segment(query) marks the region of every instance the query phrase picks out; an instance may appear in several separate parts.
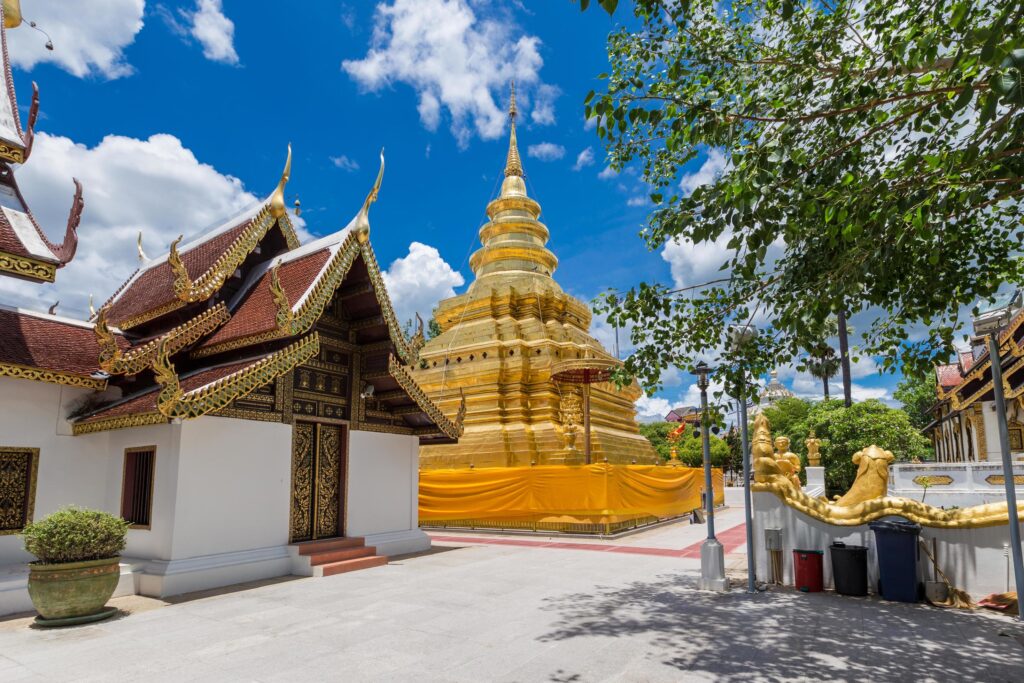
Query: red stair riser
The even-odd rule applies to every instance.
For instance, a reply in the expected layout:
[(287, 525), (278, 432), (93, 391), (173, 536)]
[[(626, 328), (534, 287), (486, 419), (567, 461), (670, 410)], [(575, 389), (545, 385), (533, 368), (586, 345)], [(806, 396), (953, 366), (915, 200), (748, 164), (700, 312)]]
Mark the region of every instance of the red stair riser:
[(357, 570), (385, 565), (388, 563), (388, 557), (384, 556), (372, 556), (362, 558), (334, 563), (321, 566), (324, 577)]
[(363, 547), (349, 548), (319, 553), (309, 555), (310, 564), (314, 566), (361, 558), (375, 555), (375, 547)]

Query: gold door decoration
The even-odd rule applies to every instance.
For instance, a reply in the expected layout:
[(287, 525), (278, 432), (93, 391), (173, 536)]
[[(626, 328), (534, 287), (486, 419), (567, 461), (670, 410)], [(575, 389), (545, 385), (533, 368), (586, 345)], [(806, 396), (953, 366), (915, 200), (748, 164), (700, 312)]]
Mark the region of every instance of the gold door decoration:
[(295, 422), (292, 461), (291, 542), (333, 537), (341, 535), (340, 495), (343, 469), (342, 428), (336, 425), (302, 422)]
[(38, 465), (39, 449), (31, 448), (0, 448), (0, 535), (19, 533), (26, 524), (32, 521), (34, 509)]

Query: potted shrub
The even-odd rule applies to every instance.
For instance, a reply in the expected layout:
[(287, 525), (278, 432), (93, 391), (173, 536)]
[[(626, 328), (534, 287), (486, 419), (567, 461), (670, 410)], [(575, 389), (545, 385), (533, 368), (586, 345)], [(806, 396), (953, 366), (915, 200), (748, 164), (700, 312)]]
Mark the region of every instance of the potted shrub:
[(32, 602), (39, 614), (38, 623), (50, 625), (64, 625), (98, 620), (112, 615), (116, 610), (103, 608), (116, 588), (119, 578), (119, 554), (125, 545), (128, 522), (105, 512), (72, 507), (67, 507), (25, 527), (22, 533), (26, 550), (37, 557), (37, 561), (30, 564), (28, 588)]

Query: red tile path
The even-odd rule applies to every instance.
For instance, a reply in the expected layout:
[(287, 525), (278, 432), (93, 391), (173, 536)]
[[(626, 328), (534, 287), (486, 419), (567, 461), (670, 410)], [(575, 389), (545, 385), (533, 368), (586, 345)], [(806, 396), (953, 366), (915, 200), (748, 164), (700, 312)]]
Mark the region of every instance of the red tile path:
[[(700, 558), (700, 547), (704, 540), (681, 549), (612, 545), (589, 543), (532, 540), (521, 538), (490, 538), (455, 535), (445, 535), (430, 533), (431, 538), (436, 541), (446, 542), (527, 547), (535, 547), (580, 550), (686, 558)], [(745, 523), (715, 534), (723, 545), (726, 553), (731, 553), (744, 546), (746, 537)]]

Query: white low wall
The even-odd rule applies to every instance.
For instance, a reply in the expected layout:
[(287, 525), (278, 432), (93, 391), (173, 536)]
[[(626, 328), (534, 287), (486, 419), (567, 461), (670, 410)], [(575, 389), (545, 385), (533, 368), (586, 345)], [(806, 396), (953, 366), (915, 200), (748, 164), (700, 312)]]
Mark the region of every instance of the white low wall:
[[(827, 524), (786, 506), (774, 493), (753, 492), (753, 536), (758, 580), (766, 581), (770, 578), (768, 556), (765, 547), (765, 528), (782, 529), (784, 576), (784, 584), (794, 584), (793, 563), (793, 549), (824, 550), (824, 583), (826, 588), (833, 588), (831, 563), (828, 548), (834, 542), (866, 546), (868, 550), (868, 591), (876, 592), (878, 582), (878, 565), (873, 533), (867, 525), (847, 527)], [(1011, 560), (1009, 554), (1009, 527), (1005, 525), (971, 530), (948, 530), (923, 527), (920, 537), (931, 547), (931, 539), (936, 539), (938, 565), (955, 587), (965, 590), (976, 600), (991, 593), (1013, 590)], [(932, 563), (922, 551), (918, 562), (919, 580), (933, 580)]]
[[(998, 462), (964, 462), (960, 463), (926, 463), (918, 464), (904, 463), (891, 465), (888, 487), (888, 495), (922, 501), (932, 506), (946, 508), (956, 507), (963, 508), (1006, 500), (1005, 485), (1000, 479), (1004, 474), (1002, 465)], [(1013, 467), (1015, 477), (1023, 478), (1015, 487), (1019, 501), (1024, 499), (1024, 463), (1015, 463)], [(925, 476), (931, 483), (927, 487), (921, 482)]]
[(430, 538), (418, 528), (418, 460), (419, 446), (417, 437), (360, 431), (351, 431), (349, 439), (349, 464), (345, 536), (364, 536), (368, 545), (375, 546), (380, 554), (397, 555), (423, 551), (430, 548)]

